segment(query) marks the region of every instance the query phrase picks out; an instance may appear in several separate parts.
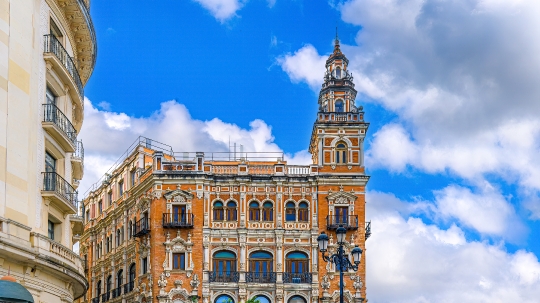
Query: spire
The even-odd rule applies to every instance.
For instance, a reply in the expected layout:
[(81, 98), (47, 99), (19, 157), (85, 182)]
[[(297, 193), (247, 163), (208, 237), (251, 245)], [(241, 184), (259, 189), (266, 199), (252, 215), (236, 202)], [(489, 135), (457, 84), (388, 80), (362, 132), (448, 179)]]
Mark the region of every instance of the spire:
[(336, 35), (334, 43), (334, 54), (339, 54), (341, 53), (340, 46), (340, 42), (338, 34), (338, 28), (336, 25)]

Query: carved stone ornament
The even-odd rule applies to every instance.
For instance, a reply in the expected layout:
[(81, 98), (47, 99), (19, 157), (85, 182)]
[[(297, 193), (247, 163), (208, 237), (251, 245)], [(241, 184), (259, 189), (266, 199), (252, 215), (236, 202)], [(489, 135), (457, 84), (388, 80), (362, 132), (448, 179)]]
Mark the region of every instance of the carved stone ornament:
[(167, 285), (167, 281), (164, 273), (162, 273), (157, 283), (158, 283), (158, 287), (160, 288), (160, 295), (165, 295), (165, 288)]
[(354, 280), (353, 286), (357, 292), (360, 292), (362, 287), (363, 287), (363, 281), (362, 283), (361, 278), (360, 276), (356, 276), (355, 275)]
[(176, 196), (175, 197), (174, 195), (173, 202), (178, 203), (186, 202), (186, 201), (185, 197), (178, 195)]
[(349, 200), (345, 197), (341, 196), (343, 197), (339, 197), (335, 200), (335, 204), (349, 204)]
[(192, 277), (192, 281), (191, 279), (190, 284), (193, 290), (197, 290), (199, 285), (200, 285), (200, 281), (197, 274), (194, 274)]
[(152, 193), (152, 197), (155, 199), (160, 199), (162, 196), (162, 191), (160, 190), (154, 190)]
[(321, 282), (321, 288), (325, 291), (327, 291), (330, 287), (330, 283), (328, 275), (324, 275)]

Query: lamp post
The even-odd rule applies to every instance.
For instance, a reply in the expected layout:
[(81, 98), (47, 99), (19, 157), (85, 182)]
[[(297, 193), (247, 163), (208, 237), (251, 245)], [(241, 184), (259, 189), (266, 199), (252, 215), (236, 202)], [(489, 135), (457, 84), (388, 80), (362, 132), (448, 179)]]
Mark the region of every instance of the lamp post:
[(363, 250), (356, 245), (351, 252), (354, 264), (351, 263), (348, 257), (345, 253), (343, 246), (345, 243), (346, 233), (346, 229), (341, 225), (337, 228), (336, 232), (338, 248), (337, 253), (330, 256), (324, 255), (327, 251), (328, 247), (328, 241), (329, 239), (325, 232), (323, 232), (317, 237), (318, 245), (319, 249), (322, 254), (322, 257), (325, 262), (330, 262), (334, 264), (339, 269), (340, 273), (340, 303), (344, 303), (343, 292), (343, 279), (344, 273), (350, 269), (351, 269), (357, 272)]

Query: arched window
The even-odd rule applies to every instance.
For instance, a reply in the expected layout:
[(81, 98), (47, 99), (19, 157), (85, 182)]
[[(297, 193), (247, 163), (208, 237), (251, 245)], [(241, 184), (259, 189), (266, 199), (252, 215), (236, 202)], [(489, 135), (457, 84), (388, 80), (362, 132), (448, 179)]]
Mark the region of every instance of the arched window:
[(341, 68), (339, 67), (337, 67), (335, 73), (337, 79), (341, 79)]
[(335, 112), (344, 112), (344, 104), (342, 100), (337, 100), (335, 103)]
[(262, 221), (273, 221), (273, 206), (272, 202), (268, 201), (267, 201), (263, 203), (262, 217)]
[(236, 256), (233, 252), (227, 251), (219, 251), (215, 253), (214, 252), (213, 261), (213, 268), (214, 272), (223, 273), (227, 273), (236, 272)]
[(213, 205), (213, 217), (215, 221), (223, 221), (224, 219), (224, 211), (223, 202), (221, 201), (215, 201)]
[(106, 297), (109, 297), (110, 295), (110, 293), (113, 287), (112, 280), (112, 275), (107, 276), (106, 285), (105, 293)]
[(120, 246), (121, 240), (121, 233), (120, 229), (117, 229), (116, 236), (116, 245), (117, 247)]
[(305, 299), (301, 296), (296, 295), (289, 298), (288, 303), (307, 303)]
[(259, 203), (255, 201), (252, 201), (249, 205), (249, 220), (255, 221), (259, 221), (260, 220), (260, 216)]
[(223, 295), (218, 296), (214, 301), (214, 303), (233, 303), (235, 302), (231, 296), (223, 294)]
[(133, 234), (133, 224), (131, 220), (130, 220), (128, 224), (128, 239), (131, 239)]
[(292, 273), (301, 273), (308, 272), (308, 255), (302, 252), (294, 251), (296, 252), (291, 252), (287, 254), (286, 259), (286, 268), (287, 272)]
[(262, 295), (258, 295), (252, 298), (256, 300), (260, 303), (271, 303), (271, 300), (267, 297)]
[(263, 251), (258, 251), (251, 253), (249, 259), (250, 266), (250, 270), (251, 272), (260, 273), (273, 272), (273, 258), (271, 254), (267, 252)]
[(291, 222), (295, 222), (296, 220), (296, 208), (294, 202), (290, 202), (286, 203), (286, 207), (285, 213), (286, 211), (285, 219), (286, 221)]
[(102, 288), (102, 284), (101, 280), (99, 280), (96, 285), (96, 291), (97, 297), (100, 297), (101, 296)]
[(129, 282), (128, 291), (130, 291), (130, 292), (134, 289), (134, 285), (136, 274), (136, 265), (137, 264), (133, 263), (130, 265), (129, 272)]
[(226, 215), (227, 221), (236, 221), (237, 219), (237, 206), (236, 202), (232, 201), (228, 201), (227, 204)]
[(301, 202), (300, 204), (299, 202), (298, 217), (298, 221), (303, 222), (308, 222), (309, 220), (309, 208), (307, 203), (305, 202)]
[(335, 154), (335, 158), (336, 156), (335, 162), (339, 164), (346, 164), (347, 162), (347, 147), (345, 143), (341, 142), (340, 142), (336, 145)]
[(117, 282), (116, 280), (117, 288), (117, 296), (120, 295), (121, 291), (121, 287), (123, 284), (123, 271), (124, 270), (120, 269), (117, 274)]

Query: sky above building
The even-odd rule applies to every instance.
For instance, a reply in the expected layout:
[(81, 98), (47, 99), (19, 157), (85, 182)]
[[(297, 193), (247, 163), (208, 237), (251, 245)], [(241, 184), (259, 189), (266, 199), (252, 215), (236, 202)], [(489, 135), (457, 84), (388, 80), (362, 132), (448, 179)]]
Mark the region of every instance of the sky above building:
[(370, 179), (367, 196), (367, 219), (372, 221), (372, 236), (367, 242), (367, 289), (370, 302), (538, 302), (540, 295), (540, 106), (540, 2), (533, 0), (352, 0), (348, 1), (276, 0), (113, 1), (93, 0), (91, 10), (98, 41), (97, 66), (85, 89), (85, 118), (80, 136), (85, 146), (85, 176), (80, 187), (80, 197), (140, 135), (171, 145), (175, 151), (228, 151), (229, 142), (242, 145), (244, 151), (283, 151), (291, 163), (309, 163), (311, 159), (307, 150), (317, 107), (317, 99), (324, 72), (324, 62), (332, 50), (337, 25), (343, 53), (348, 57), (358, 93), (356, 104), (364, 107), (365, 119), (371, 123), (366, 141), (366, 166)]

